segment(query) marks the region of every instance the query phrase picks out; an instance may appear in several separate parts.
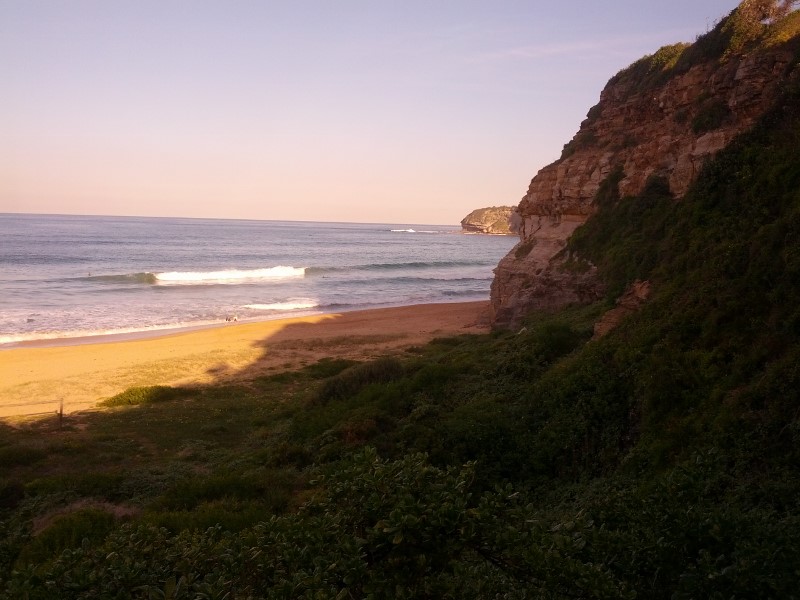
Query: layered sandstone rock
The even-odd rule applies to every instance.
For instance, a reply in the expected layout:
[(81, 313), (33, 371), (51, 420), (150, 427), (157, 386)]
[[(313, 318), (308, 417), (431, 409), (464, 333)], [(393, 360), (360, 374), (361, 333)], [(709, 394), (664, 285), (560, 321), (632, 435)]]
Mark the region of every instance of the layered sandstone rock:
[(748, 54), (701, 62), (655, 86), (643, 86), (635, 78), (617, 76), (611, 80), (559, 160), (539, 171), (519, 205), (520, 242), (497, 266), (491, 292), (492, 318), (495, 325), (514, 325), (531, 309), (552, 309), (578, 302), (587, 302), (603, 297), (603, 287), (593, 271), (571, 272), (564, 267), (568, 264), (560, 254), (570, 236), (594, 211), (593, 200), (603, 180), (617, 167), (622, 167), (624, 174), (619, 186), (622, 196), (640, 193), (651, 175), (658, 175), (666, 179), (674, 196), (679, 199), (687, 190), (706, 161), (754, 123), (774, 102), (788, 71), (793, 54), (784, 47), (759, 48)]
[(477, 209), (469, 213), (461, 222), (462, 229), (466, 232), (499, 235), (505, 235), (518, 233), (518, 221), (513, 219), (515, 208), (510, 206), (494, 206), (485, 208)]

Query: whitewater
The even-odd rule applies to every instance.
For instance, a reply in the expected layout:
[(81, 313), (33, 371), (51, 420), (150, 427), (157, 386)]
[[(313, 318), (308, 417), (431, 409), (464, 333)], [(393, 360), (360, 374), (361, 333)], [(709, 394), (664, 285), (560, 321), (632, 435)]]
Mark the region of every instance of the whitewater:
[(206, 326), (236, 321), (260, 320), (392, 306), (488, 299), (493, 267), (517, 240), (512, 237), (462, 235), (457, 227), (410, 224), (365, 224), (84, 216), (0, 214), (0, 349), (38, 340), (56, 340)]

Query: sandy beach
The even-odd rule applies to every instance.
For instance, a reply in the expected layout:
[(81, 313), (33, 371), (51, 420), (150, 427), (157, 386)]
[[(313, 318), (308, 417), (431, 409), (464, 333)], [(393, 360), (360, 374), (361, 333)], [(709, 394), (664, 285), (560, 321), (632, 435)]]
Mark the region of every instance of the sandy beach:
[(133, 386), (152, 385), (200, 385), (221, 381), (244, 380), (268, 373), (296, 369), (326, 357), (336, 358), (365, 359), (386, 354), (424, 343), (436, 337), (466, 333), (486, 332), (486, 302), (419, 305), (249, 323), (238, 323), (200, 330), (176, 332), (158, 337), (105, 341), (89, 338), (82, 340), (63, 340), (61, 346), (14, 348), (0, 351), (0, 418), (57, 412), (62, 401), (66, 413), (92, 408), (100, 401)]

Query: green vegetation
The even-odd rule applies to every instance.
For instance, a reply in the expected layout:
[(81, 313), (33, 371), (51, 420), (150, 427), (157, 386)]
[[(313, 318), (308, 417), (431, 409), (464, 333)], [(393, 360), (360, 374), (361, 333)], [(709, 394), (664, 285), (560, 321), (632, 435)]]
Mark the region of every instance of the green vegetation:
[(522, 259), (528, 256), (533, 249), (536, 243), (535, 238), (531, 237), (521, 243), (516, 247), (515, 254), (516, 259)]
[[(598, 212), (569, 240), (570, 260), (592, 262), (609, 286), (608, 301), (555, 314), (532, 314), (522, 331), (440, 339), (406, 354), (363, 363), (328, 359), (299, 371), (258, 378), (248, 385), (133, 389), (112, 399), (110, 410), (12, 428), (0, 425), (0, 598), (155, 598), (794, 598), (800, 588), (800, 163), (800, 89), (795, 84), (753, 131), (741, 137), (706, 166), (687, 196), (675, 201), (662, 177), (654, 176), (638, 197), (620, 197), (621, 169), (614, 170), (597, 193)], [(644, 307), (603, 339), (591, 340), (593, 324), (613, 299), (635, 279), (649, 279), (655, 292)]]
[(687, 72), (691, 67), (705, 62), (725, 60), (735, 56), (795, 40), (800, 29), (800, 12), (790, 12), (796, 2), (768, 0), (744, 0), (741, 4), (709, 31), (697, 38), (693, 44), (680, 43), (663, 47), (653, 54), (643, 57), (611, 78), (609, 85), (627, 85), (633, 93), (658, 88), (674, 76)]
[(692, 121), (692, 131), (696, 134), (701, 134), (718, 128), (725, 124), (726, 120), (730, 117), (730, 110), (726, 102), (721, 99), (712, 99), (703, 103)]
[(146, 386), (144, 387), (133, 387), (104, 401), (102, 405), (110, 407), (118, 406), (143, 404), (161, 402), (177, 399), (186, 394), (184, 390), (173, 388), (166, 386)]
[(591, 147), (597, 144), (597, 139), (595, 134), (589, 129), (582, 129), (573, 139), (564, 146), (562, 150), (561, 159), (567, 158), (576, 152), (577, 150)]
[(632, 91), (641, 91), (654, 88), (662, 85), (677, 72), (676, 66), (683, 55), (691, 45), (684, 42), (672, 45), (664, 46), (652, 55), (648, 55), (638, 60), (611, 78), (608, 85), (626, 83), (633, 86)]

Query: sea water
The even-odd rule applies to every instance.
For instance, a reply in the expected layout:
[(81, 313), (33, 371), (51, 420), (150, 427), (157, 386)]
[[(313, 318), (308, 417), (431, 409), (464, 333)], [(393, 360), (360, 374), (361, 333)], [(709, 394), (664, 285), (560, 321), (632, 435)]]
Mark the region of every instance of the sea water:
[(109, 334), (156, 331), (237, 321), (259, 320), (402, 305), (466, 301), (488, 299), (493, 269), (517, 240), (510, 236), (463, 235), (457, 227), (436, 226), (123, 217), (0, 214), (0, 348), (36, 340), (55, 340)]

